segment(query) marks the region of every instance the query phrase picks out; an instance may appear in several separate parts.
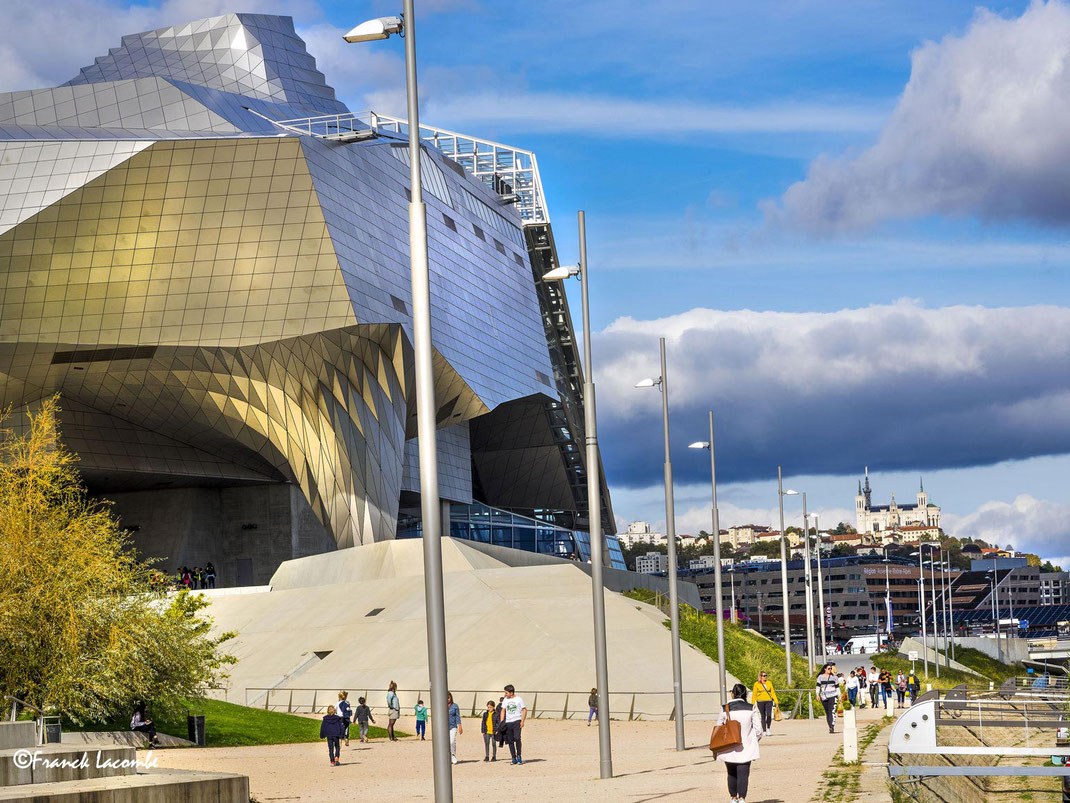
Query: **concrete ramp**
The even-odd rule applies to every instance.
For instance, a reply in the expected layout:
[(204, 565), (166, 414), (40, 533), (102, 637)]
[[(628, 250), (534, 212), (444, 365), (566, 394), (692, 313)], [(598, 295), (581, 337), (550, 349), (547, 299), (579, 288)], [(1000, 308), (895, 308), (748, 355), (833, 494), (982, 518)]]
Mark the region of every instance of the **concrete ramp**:
[[(377, 543), (283, 563), (272, 579), (270, 592), (210, 598), (216, 628), (240, 633), (228, 648), (238, 658), (223, 696), (230, 701), (304, 713), (334, 703), (338, 689), (350, 690), (351, 699), (364, 694), (372, 706), (382, 708), (389, 681), (398, 682), (404, 713), (428, 690), (422, 549), (419, 539)], [(496, 698), (505, 684), (513, 683), (531, 706), (539, 693), (538, 716), (586, 715), (586, 698), (595, 682), (590, 578), (577, 563), (561, 559), (517, 567), (454, 539), (443, 539), (450, 684), (463, 709)], [(673, 711), (670, 640), (661, 615), (648, 606), (607, 591), (606, 605), (613, 716), (667, 718)], [(683, 651), (683, 676), (688, 711), (710, 714), (716, 710), (717, 664), (685, 643)], [(303, 666), (299, 678), (287, 677), (294, 666)]]

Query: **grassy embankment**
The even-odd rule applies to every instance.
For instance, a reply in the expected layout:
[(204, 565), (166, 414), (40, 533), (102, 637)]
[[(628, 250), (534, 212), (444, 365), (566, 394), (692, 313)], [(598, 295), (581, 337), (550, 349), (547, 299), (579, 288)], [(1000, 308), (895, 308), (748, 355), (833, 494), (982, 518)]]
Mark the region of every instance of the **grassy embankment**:
[[(211, 699), (192, 701), (190, 708), (192, 712), (205, 714), (205, 741), (208, 747), (241, 746), (314, 742), (319, 740), (320, 720), (244, 706)], [(183, 738), (188, 736), (185, 711), (169, 716), (155, 716), (150, 709), (150, 714), (159, 732)], [(129, 717), (81, 726), (64, 722), (64, 730), (73, 731), (80, 730), (103, 731), (128, 730)], [(386, 737), (386, 730), (372, 725), (368, 735), (373, 738)], [(408, 735), (396, 730), (398, 736)]]
[[(785, 690), (787, 683), (783, 647), (753, 631), (726, 621), (724, 627), (725, 650), (726, 654), (725, 669), (751, 688), (761, 669), (768, 673), (770, 684), (777, 692), (782, 709), (789, 714), (793, 710), (797, 699), (797, 693)], [(716, 619), (685, 604), (680, 604), (680, 638), (694, 646), (713, 660), (719, 661), (717, 646)], [(792, 653), (793, 685), (798, 688), (812, 688), (815, 678), (808, 673), (806, 660)], [(623, 595), (628, 598), (654, 605), (656, 593), (645, 589), (636, 589)], [(800, 708), (800, 717), (808, 715), (805, 703)]]
[[(997, 688), (1006, 678), (1024, 673), (1020, 666), (1004, 664), (975, 649), (956, 647), (955, 661), (979, 673), (980, 677), (958, 670), (941, 667), (939, 679), (936, 677), (935, 670), (930, 662), (928, 683), (932, 684), (934, 688), (950, 688), (960, 684), (975, 686), (993, 682)], [(898, 655), (879, 654), (873, 656), (873, 663), (881, 668), (887, 669), (894, 674), (898, 671), (909, 672), (911, 668), (911, 661)], [(914, 667), (920, 678), (924, 681), (924, 663), (919, 661), (914, 663)]]

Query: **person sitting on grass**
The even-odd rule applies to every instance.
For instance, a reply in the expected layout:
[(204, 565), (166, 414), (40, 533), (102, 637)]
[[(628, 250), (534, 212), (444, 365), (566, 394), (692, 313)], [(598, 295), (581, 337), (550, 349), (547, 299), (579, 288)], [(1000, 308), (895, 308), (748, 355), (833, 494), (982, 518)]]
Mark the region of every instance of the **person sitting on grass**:
[(326, 738), (327, 742), (330, 762), (332, 766), (339, 766), (340, 748), (340, 739), (344, 736), (345, 726), (343, 718), (336, 715), (336, 708), (332, 705), (328, 705), (326, 714), (322, 719), (320, 731), (320, 739)]
[(156, 729), (151, 719), (147, 717), (145, 702), (140, 702), (136, 706), (132, 716), (130, 727), (132, 732), (140, 732), (145, 734), (148, 738), (150, 747), (155, 748), (159, 746)]

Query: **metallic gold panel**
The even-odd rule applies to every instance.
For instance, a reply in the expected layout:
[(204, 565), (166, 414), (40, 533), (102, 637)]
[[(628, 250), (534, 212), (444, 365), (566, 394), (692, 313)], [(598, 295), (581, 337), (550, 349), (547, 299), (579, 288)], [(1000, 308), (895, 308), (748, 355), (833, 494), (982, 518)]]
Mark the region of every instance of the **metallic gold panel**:
[[(0, 318), (0, 340), (31, 338), (88, 344), (244, 345), (344, 327), (357, 323), (300, 145), (296, 139), (272, 139), (172, 141), (155, 143), (0, 235), (0, 291), (6, 310), (46, 302)], [(145, 310), (160, 309), (152, 298), (165, 298), (169, 315), (148, 315)], [(254, 305), (242, 290), (268, 291)], [(103, 309), (83, 303), (88, 298), (103, 299)], [(208, 315), (211, 309), (231, 308), (231, 315)], [(189, 284), (174, 284), (171, 279), (191, 277)]]

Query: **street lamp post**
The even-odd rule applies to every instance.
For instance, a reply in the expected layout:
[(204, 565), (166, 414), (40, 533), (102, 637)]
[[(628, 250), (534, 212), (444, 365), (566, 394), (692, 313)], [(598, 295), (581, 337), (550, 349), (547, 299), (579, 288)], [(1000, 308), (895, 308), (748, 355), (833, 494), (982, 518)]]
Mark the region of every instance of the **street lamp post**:
[(787, 686), (792, 686), (792, 668), (790, 659), (791, 653), (790, 604), (788, 590), (787, 561), (787, 540), (785, 531), (783, 501), (784, 495), (793, 495), (798, 492), (783, 490), (782, 477), (782, 469), (778, 465), (778, 489), (780, 524), (782, 607)]
[(592, 589), (595, 660), (598, 710), (606, 715), (598, 717), (600, 765), (600, 779), (612, 778), (612, 757), (609, 710), (610, 711), (603, 569), (604, 565), (604, 541), (602, 532), (601, 509), (600, 462), (597, 436), (595, 390), (592, 354), (585, 220), (585, 212), (580, 209), (578, 213), (579, 265), (555, 268), (543, 276), (543, 280), (555, 280), (577, 275), (581, 283), (582, 323), (584, 346), (584, 416), (586, 441), (587, 487)]
[(928, 645), (928, 641), (926, 629), (925, 606), (925, 592), (923, 559), (924, 545), (919, 542), (919, 548), (917, 554), (919, 558), (919, 617), (921, 625), (923, 650), (922, 650), (926, 680), (929, 678)]
[(722, 574), (719, 529), (719, 516), (717, 499), (714, 428), (714, 419), (712, 409), (709, 413), (709, 442), (693, 442), (688, 448), (708, 449), (710, 454), (711, 469), (712, 533), (714, 541), (715, 575), (715, 587), (719, 676), (720, 703), (723, 708), (728, 703), (726, 686), (727, 678), (725, 664), (726, 660), (724, 642), (724, 615), (722, 593)]
[(953, 607), (953, 578), (951, 574), (951, 570), (950, 551), (947, 564), (948, 586), (948, 613), (949, 623), (951, 630), (951, 658), (955, 661), (955, 628), (953, 616), (954, 612)]
[[(814, 521), (815, 537), (815, 543), (817, 554), (817, 575), (818, 601), (820, 625), (821, 647), (821, 661), (823, 665), (826, 655), (827, 646), (826, 629), (826, 614), (823, 592), (823, 585), (821, 559), (821, 551), (822, 547), (821, 542), (820, 531), (818, 523), (818, 515), (815, 513), (813, 517)], [(830, 594), (830, 606), (831, 604), (831, 592)]]
[(806, 493), (802, 492), (803, 513), (804, 557), (804, 570), (805, 602), (804, 607), (806, 618), (807, 659), (809, 672), (813, 676), (815, 666), (813, 607), (812, 570), (810, 556), (809, 523), (807, 509)]
[(936, 678), (940, 677), (939, 634), (939, 629), (938, 610), (936, 600), (936, 565), (935, 556), (933, 552), (934, 545), (930, 544), (930, 559), (929, 563), (931, 573), (932, 587), (931, 591), (932, 599), (933, 631), (933, 644), (935, 653), (934, 660), (936, 672)]
[(425, 601), (431, 705), (433, 768), (435, 799), (437, 803), (450, 803), (453, 797), (447, 710), (448, 685), (441, 541), (441, 512), (438, 488), (436, 426), (436, 407), (434, 387), (426, 210), (422, 197), (414, 0), (403, 0), (403, 16), (382, 18), (366, 22), (352, 29), (343, 38), (351, 43), (383, 39), (395, 34), (404, 34), (410, 173), (409, 229), (413, 322), (413, 339), (425, 586)]
[(669, 431), (669, 418), (665, 338), (660, 338), (661, 376), (656, 379), (642, 379), (635, 387), (659, 387), (662, 395), (663, 432), (664, 440), (664, 473), (666, 520), (668, 548), (668, 566), (670, 590), (670, 618), (673, 680), (676, 750), (683, 751), (685, 747), (681, 660), (679, 629), (679, 615), (677, 567), (675, 532), (673, 486)]

